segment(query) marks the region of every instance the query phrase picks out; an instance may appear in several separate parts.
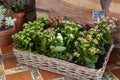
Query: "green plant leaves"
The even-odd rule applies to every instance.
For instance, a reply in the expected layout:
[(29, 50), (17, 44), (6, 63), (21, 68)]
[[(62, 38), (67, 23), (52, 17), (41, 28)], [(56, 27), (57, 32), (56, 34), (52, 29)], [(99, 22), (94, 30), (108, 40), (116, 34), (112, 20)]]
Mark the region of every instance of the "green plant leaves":
[(103, 36), (105, 43), (109, 43), (107, 44), (112, 43), (112, 38), (110, 33), (107, 32), (103, 34)]
[(62, 52), (66, 50), (66, 47), (62, 46), (54, 46), (54, 49), (52, 46), (51, 50), (54, 52)]
[(36, 53), (60, 59), (65, 60), (88, 67), (93, 68), (95, 68), (95, 64), (97, 61), (99, 57), (98, 55), (102, 55), (105, 54), (107, 49), (106, 46), (112, 42), (112, 37), (111, 39), (110, 31), (105, 31), (102, 29), (106, 27), (106, 22), (104, 21), (103, 20), (100, 25), (99, 23), (95, 24), (102, 27), (96, 28), (91, 28), (87, 30), (82, 29), (82, 26), (79, 24), (73, 22), (67, 21), (62, 20), (57, 17), (53, 18), (49, 18), (45, 16), (41, 16), (41, 17), (36, 20), (36, 21), (25, 23), (23, 27), (24, 27), (23, 31), (19, 32), (19, 33), (14, 35), (13, 38), (15, 43), (18, 48), (31, 51), (32, 52), (36, 52), (33, 54), (37, 54)]
[(47, 41), (46, 37), (43, 36), (41, 39), (41, 47), (40, 48), (43, 53), (45, 53), (47, 49), (46, 46), (47, 48)]

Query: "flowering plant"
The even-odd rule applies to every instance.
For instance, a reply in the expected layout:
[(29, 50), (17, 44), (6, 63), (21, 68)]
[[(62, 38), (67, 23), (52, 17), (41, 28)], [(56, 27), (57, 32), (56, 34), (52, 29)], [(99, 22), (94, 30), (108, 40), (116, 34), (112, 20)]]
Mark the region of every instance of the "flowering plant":
[(113, 17), (111, 18), (107, 17), (103, 19), (102, 20), (95, 23), (95, 28), (98, 29), (102, 30), (104, 32), (109, 32), (109, 33), (117, 31), (116, 30), (116, 23), (117, 19)]
[(17, 13), (25, 10), (23, 9), (26, 9), (26, 1), (24, 0), (4, 0), (2, 1), (4, 5), (8, 10), (6, 11), (8, 12), (7, 15), (12, 15), (13, 13)]
[[(95, 27), (91, 28), (90, 29), (86, 31), (87, 30), (80, 32), (79, 31), (79, 36), (75, 42), (74, 43), (74, 44), (76, 48), (74, 50), (74, 58), (76, 58), (76, 61), (74, 62), (78, 63), (85, 65), (87, 65), (89, 67), (95, 67), (95, 64), (98, 58), (99, 53), (100, 55), (104, 55), (106, 52), (106, 47), (109, 47), (106, 45), (108, 45), (113, 42), (112, 40), (111, 33), (116, 31), (117, 30), (116, 27), (116, 20), (118, 19), (112, 18), (108, 18), (108, 17), (104, 19), (95, 23)], [(82, 63), (81, 62), (82, 60)]]
[(107, 17), (102, 20), (95, 23), (95, 28), (101, 30), (101, 34), (102, 32), (103, 34), (104, 39), (103, 37), (104, 41), (104, 42), (108, 43), (112, 42), (112, 40), (111, 33), (117, 31), (116, 27), (116, 23), (117, 19), (113, 17), (111, 18)]
[(110, 27), (109, 31), (107, 28), (106, 28), (109, 23), (109, 25), (112, 24), (104, 20), (98, 23), (95, 23), (95, 27), (91, 28), (88, 30), (84, 30), (82, 26), (79, 24), (72, 22), (63, 20), (63, 18), (62, 16), (58, 16), (54, 18), (50, 18), (42, 16), (43, 17), (38, 18), (36, 21), (25, 23), (23, 27), (24, 27), (23, 31), (21, 31), (13, 36), (14, 41), (16, 44), (17, 48), (24, 50), (30, 51), (34, 53), (46, 55), (47, 56), (56, 58), (68, 61), (82, 65), (87, 67), (94, 68), (95, 68), (95, 62), (96, 64), (98, 57), (99, 59), (99, 55), (102, 55), (106, 53), (106, 46), (111, 43), (109, 40), (109, 38), (104, 37), (109, 34), (115, 30), (115, 28)]
[[(90, 30), (86, 31), (86, 30), (82, 32), (79, 32), (79, 38), (78, 36), (77, 40), (75, 40), (74, 44), (75, 48), (73, 54), (74, 54), (75, 62), (75, 63), (79, 63), (79, 64), (88, 66), (89, 67), (95, 68), (95, 64), (98, 58), (98, 55), (96, 54), (103, 54), (103, 50), (100, 48), (103, 48), (103, 46), (99, 46), (100, 44), (99, 43), (101, 39), (102, 35), (100, 32), (100, 30), (92, 28)], [(81, 62), (82, 60), (82, 64)]]
[(53, 29), (54, 28), (55, 29), (60, 27), (58, 26), (63, 27), (64, 23), (63, 22), (63, 17), (61, 16), (57, 16), (53, 18), (50, 18), (46, 21), (45, 26), (44, 28), (50, 30), (48, 29)]

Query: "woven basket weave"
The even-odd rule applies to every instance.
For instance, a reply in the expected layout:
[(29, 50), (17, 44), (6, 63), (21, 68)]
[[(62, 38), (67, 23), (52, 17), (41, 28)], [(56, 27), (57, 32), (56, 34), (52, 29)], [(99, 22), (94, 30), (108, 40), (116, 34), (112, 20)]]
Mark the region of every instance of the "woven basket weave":
[(23, 51), (15, 49), (13, 49), (15, 56), (16, 54), (17, 59), (20, 64), (25, 64), (33, 67), (38, 68), (52, 72), (60, 74), (73, 78), (80, 80), (92, 80), (90, 79), (97, 80), (101, 80), (102, 77), (106, 67), (107, 63), (109, 59), (110, 54), (114, 46), (114, 44), (112, 44), (109, 49), (107, 55), (104, 60), (104, 62), (102, 68), (98, 69), (93, 69), (85, 67), (78, 65), (76, 65), (76, 64), (61, 60), (54, 58), (50, 58), (43, 55), (34, 55), (28, 52)]

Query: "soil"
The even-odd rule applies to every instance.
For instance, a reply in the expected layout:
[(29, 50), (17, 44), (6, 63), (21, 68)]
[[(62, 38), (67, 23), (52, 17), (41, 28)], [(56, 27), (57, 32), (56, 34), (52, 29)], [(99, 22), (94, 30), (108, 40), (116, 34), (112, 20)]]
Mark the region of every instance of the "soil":
[(102, 68), (104, 61), (105, 56), (106, 57), (105, 53), (104, 55), (99, 55), (98, 61), (95, 63), (95, 69), (99, 69)]

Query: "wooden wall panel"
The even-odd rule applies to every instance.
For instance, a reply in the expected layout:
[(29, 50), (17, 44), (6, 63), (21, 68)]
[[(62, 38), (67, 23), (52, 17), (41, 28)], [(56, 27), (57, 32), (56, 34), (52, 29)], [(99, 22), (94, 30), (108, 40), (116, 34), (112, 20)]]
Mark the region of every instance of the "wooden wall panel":
[[(91, 26), (94, 22), (95, 21), (92, 16), (93, 14), (92, 15), (93, 10), (101, 10), (100, 1), (101, 0), (36, 0), (36, 6), (37, 16), (40, 16), (42, 14), (46, 14), (50, 16), (63, 15), (65, 18), (66, 19), (76, 22), (76, 21), (79, 22), (77, 21), (83, 22)], [(119, 27), (120, 24), (120, 0), (111, 0), (111, 2), (106, 14), (106, 16), (112, 17), (116, 17), (118, 20), (118, 26), (118, 27), (116, 27), (120, 29), (120, 25)], [(120, 36), (120, 31), (118, 31), (118, 32), (114, 34), (115, 42), (120, 43), (120, 38), (119, 39), (118, 35)]]
[(120, 0), (111, 0), (111, 1), (116, 3), (120, 3)]
[[(94, 10), (101, 10), (100, 1), (98, 0), (36, 0), (37, 5), (36, 3), (37, 8), (41, 9), (42, 10), (37, 13), (47, 13), (50, 16), (55, 16), (60, 14), (64, 16), (65, 16), (71, 20), (75, 21), (78, 20), (88, 23), (91, 23), (89, 24), (93, 23), (92, 12)], [(115, 15), (113, 16), (118, 18), (119, 20), (120, 18), (120, 1), (118, 0), (111, 0), (111, 3), (109, 7), (107, 12), (107, 16), (111, 16)], [(38, 14), (39, 17), (40, 14)]]

